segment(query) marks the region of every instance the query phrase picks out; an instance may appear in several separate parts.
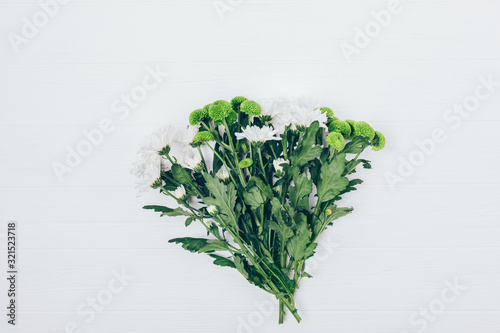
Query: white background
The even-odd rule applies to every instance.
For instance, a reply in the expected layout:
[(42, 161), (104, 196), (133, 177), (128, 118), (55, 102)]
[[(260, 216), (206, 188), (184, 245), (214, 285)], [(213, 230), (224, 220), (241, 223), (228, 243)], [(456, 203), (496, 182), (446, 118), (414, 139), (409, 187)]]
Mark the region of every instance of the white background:
[[(6, 224), (10, 219), (18, 222), (19, 293), (17, 326), (7, 325), (5, 313), (0, 316), (1, 332), (138, 332), (285, 332), (400, 333), (404, 332), (475, 333), (500, 333), (500, 199), (499, 154), (500, 86), (459, 124), (444, 120), (448, 109), (472, 99), (482, 77), (500, 81), (500, 1), (404, 1), (388, 23), (348, 62), (339, 45), (353, 42), (357, 30), (373, 23), (371, 12), (387, 9), (388, 1), (342, 0), (232, 1), (231, 9), (218, 16), (212, 0), (125, 0), (73, 1), (65, 5), (15, 52), (8, 36), (21, 35), (24, 24), (42, 11), (36, 0), (0, 0), (0, 224), (1, 267), (5, 267)], [(208, 256), (192, 254), (166, 241), (177, 236), (203, 236), (200, 226), (184, 227), (182, 218), (161, 218), (155, 213), (141, 209), (142, 205), (166, 203), (156, 192), (137, 199), (129, 169), (140, 139), (161, 123), (185, 124), (190, 111), (218, 99), (237, 96), (262, 97), (312, 96), (333, 109), (338, 117), (367, 121), (387, 136), (387, 146), (381, 153), (366, 152), (375, 169), (359, 173), (366, 182), (344, 199), (343, 205), (356, 209), (325, 232), (317, 261), (310, 266), (314, 279), (304, 280), (296, 298), (303, 322), (299, 325), (289, 316), (284, 326), (277, 326), (277, 312), (260, 311), (258, 305), (269, 306), (269, 296), (244, 280), (235, 270), (213, 266)], [(103, 118), (111, 119), (114, 127), (82, 162), (59, 180), (52, 166), (55, 160), (64, 164), (69, 147), (75, 149), (85, 138), (81, 131), (96, 129)], [(113, 111), (113, 103), (142, 84), (148, 68), (158, 67), (170, 75), (125, 117)], [(122, 271), (134, 278), (92, 317), (76, 313), (92, 298), (109, 296), (108, 285)], [(441, 128), (447, 138), (423, 159), (415, 140), (428, 140), (436, 128)], [(419, 164), (391, 189), (386, 173), (397, 175), (402, 160), (412, 156)], [(441, 296), (447, 289), (446, 280), (463, 286), (451, 302), (443, 303)], [(4, 273), (1, 273), (0, 307), (4, 312), (7, 301)], [(431, 307), (428, 319), (418, 312)]]

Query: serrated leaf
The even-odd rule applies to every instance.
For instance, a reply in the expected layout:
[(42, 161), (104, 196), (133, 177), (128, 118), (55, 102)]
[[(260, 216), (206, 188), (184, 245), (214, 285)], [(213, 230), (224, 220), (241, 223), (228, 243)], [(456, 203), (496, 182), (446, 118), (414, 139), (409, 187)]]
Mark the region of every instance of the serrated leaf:
[(307, 174), (305, 172), (300, 175), (298, 173), (294, 173), (293, 177), (294, 185), (290, 187), (289, 191), (290, 199), (290, 205), (295, 208), (295, 210), (309, 210), (309, 195), (312, 191), (312, 186), (313, 182), (307, 178)]
[(328, 163), (323, 165), (320, 172), (320, 178), (317, 187), (318, 205), (324, 202), (332, 200), (348, 186), (349, 182), (347, 178), (341, 176), (345, 169), (345, 154), (337, 154), (332, 161)]
[(264, 200), (268, 200), (272, 198), (273, 198), (273, 193), (271, 187), (267, 184), (264, 183), (261, 179), (257, 177), (253, 177), (252, 179), (255, 183), (255, 184), (259, 189), (261, 192), (263, 196)]
[(173, 243), (182, 244), (183, 248), (191, 252), (203, 253), (229, 250), (228, 243), (224, 241), (218, 240), (212, 240), (201, 238), (194, 238), (187, 237), (183, 238), (177, 238), (169, 240), (169, 243)]
[(297, 261), (304, 259), (306, 254), (306, 249), (311, 239), (312, 233), (308, 227), (307, 220), (303, 213), (297, 214), (296, 226), (294, 236), (290, 238), (286, 245), (288, 253)]
[(255, 186), (244, 192), (244, 200), (247, 205), (251, 206), (252, 210), (254, 210), (261, 206), (264, 202), (261, 192), (256, 186)]
[(319, 129), (319, 121), (314, 121), (308, 128), (305, 134), (302, 138), (298, 145), (298, 149), (294, 150), (290, 157), (291, 164), (297, 166), (301, 167), (307, 163), (311, 160), (319, 156), (323, 150), (320, 146), (313, 147), (314, 142), (315, 144), (316, 134)]
[(227, 187), (216, 177), (214, 177), (206, 173), (202, 173), (206, 183), (205, 184), (207, 188), (213, 197), (206, 197), (202, 199), (206, 205), (212, 205), (216, 206), (219, 210), (220, 215), (222, 219), (227, 225), (231, 225), (237, 229), (235, 208), (236, 198), (236, 190), (233, 184), (231, 182)]

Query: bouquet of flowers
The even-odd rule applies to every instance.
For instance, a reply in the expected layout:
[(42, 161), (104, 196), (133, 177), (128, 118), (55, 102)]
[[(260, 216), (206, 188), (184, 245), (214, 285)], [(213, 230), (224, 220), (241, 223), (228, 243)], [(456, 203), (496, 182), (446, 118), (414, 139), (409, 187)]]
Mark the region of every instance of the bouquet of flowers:
[(371, 169), (370, 161), (360, 158), (360, 154), (369, 146), (374, 150), (381, 150), (385, 144), (385, 137), (364, 121), (339, 120), (330, 108), (321, 107), (313, 102), (301, 99), (292, 101), (265, 100), (258, 103), (243, 97), (235, 97), (231, 101), (219, 100), (194, 111), (189, 116), (189, 125), (184, 131), (171, 127), (163, 127), (146, 137), (139, 150), (139, 159), (132, 171), (138, 179), (138, 188), (141, 193), (149, 189), (155, 189), (176, 201), (179, 207), (144, 206), (166, 216), (186, 216), (186, 227), (197, 220), (207, 230), (207, 238), (182, 237), (169, 240), (192, 252), (208, 254), (216, 265), (233, 268), (252, 284), (275, 296), (279, 301), (279, 323), (283, 322), (286, 307), (299, 323), (301, 321), (294, 299), (294, 295), (302, 279), (311, 277), (306, 271), (306, 260), (314, 255), (318, 238), (333, 221), (349, 213), (354, 209), (336, 206), (342, 195), (355, 189), (363, 181), (352, 177), (358, 165)]

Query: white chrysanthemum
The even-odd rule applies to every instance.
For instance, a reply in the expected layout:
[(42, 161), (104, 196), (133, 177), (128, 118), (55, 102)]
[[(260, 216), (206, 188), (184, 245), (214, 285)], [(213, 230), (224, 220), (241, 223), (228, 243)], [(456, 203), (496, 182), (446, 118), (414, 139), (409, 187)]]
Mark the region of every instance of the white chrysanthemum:
[(218, 209), (217, 207), (213, 205), (209, 205), (207, 208), (207, 212), (211, 215), (216, 215), (218, 213)]
[(283, 112), (283, 111), (285, 104), (283, 100), (279, 99), (275, 99), (269, 98), (270, 99), (265, 99), (257, 100), (256, 102), (260, 105), (261, 109), (261, 112), (260, 117), (267, 116), (271, 116), (269, 117), (273, 118)]
[(226, 180), (230, 177), (229, 173), (226, 168), (225, 166), (222, 166), (215, 175), (221, 180)]
[(134, 164), (133, 169), (132, 167), (131, 172), (136, 178), (136, 188), (138, 191), (138, 196), (142, 195), (150, 189), (154, 183), (161, 184), (161, 159), (159, 155), (155, 154), (143, 154)]
[(267, 141), (274, 140), (281, 140), (281, 138), (274, 136), (277, 134), (277, 130), (274, 129), (269, 126), (265, 126), (261, 128), (257, 126), (248, 126), (240, 133), (235, 133), (238, 140), (245, 139), (251, 142), (257, 143), (258, 142), (262, 143)]
[(184, 200), (186, 197), (186, 193), (185, 189), (183, 185), (181, 185), (175, 189), (172, 194), (173, 196), (179, 200)]
[(291, 105), (289, 109), (291, 114), (292, 119), (291, 124), (292, 122), (292, 128), (295, 129), (299, 127), (308, 127), (315, 121), (319, 122), (320, 127), (327, 128), (326, 124), (328, 120), (326, 113), (322, 113), (320, 109), (313, 109), (302, 106), (296, 105)]
[(164, 126), (157, 129), (149, 135), (145, 137), (140, 145), (138, 153), (143, 154), (153, 153), (157, 153), (161, 152), (164, 148), (169, 147), (176, 143), (179, 138), (181, 133), (178, 128), (171, 126)]
[(289, 161), (284, 159), (285, 158), (279, 158), (273, 161), (273, 165), (276, 171), (283, 171), (283, 166), (280, 164), (289, 164)]
[(193, 170), (200, 173), (203, 169), (203, 163), (198, 151), (186, 145), (187, 146), (181, 147), (176, 146), (172, 151), (172, 155), (175, 159), (177, 163), (181, 165), (182, 167), (187, 168)]

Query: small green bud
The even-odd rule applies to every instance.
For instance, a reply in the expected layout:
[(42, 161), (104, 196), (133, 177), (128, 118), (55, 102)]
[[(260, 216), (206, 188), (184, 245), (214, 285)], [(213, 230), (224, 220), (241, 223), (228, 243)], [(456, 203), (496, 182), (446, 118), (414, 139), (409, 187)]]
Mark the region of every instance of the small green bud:
[(337, 132), (342, 134), (344, 138), (349, 138), (351, 135), (351, 126), (346, 122), (338, 120), (336, 120), (331, 122), (328, 128), (329, 132)]
[(261, 108), (259, 104), (255, 102), (250, 100), (247, 100), (240, 104), (240, 111), (247, 114), (251, 116), (257, 116), (261, 114)]
[(211, 132), (207, 131), (197, 132), (193, 139), (193, 143), (205, 142), (210, 141), (215, 141), (214, 136)]
[(234, 111), (239, 111), (241, 103), (242, 103), (248, 99), (242, 96), (236, 96), (238, 97), (234, 97), (231, 101), (231, 105)]
[(375, 133), (375, 132), (373, 128), (367, 123), (363, 121), (358, 121), (360, 122), (357, 122), (355, 127), (354, 136), (361, 136), (369, 139), (370, 140), (374, 139)]
[(229, 116), (232, 110), (229, 102), (222, 100), (218, 100), (210, 105), (209, 108), (209, 115), (211, 119), (216, 120), (221, 120)]
[(331, 134), (330, 132), (326, 138), (327, 143), (330, 145), (330, 146), (339, 151), (343, 149), (345, 145), (345, 140), (341, 133), (336, 132), (332, 132)]
[(189, 121), (190, 125), (194, 125), (193, 126), (198, 124), (207, 117), (208, 117), (208, 111), (204, 109), (197, 109), (192, 112), (189, 117)]
[(245, 152), (245, 155), (248, 151), (248, 147), (244, 142), (241, 146), (241, 148), (244, 154)]
[(253, 163), (253, 160), (249, 158), (247, 158), (239, 162), (238, 166), (242, 169), (250, 167)]
[(382, 150), (385, 146), (386, 141), (384, 136), (381, 132), (377, 131), (375, 131), (375, 135), (371, 143), (372, 147), (372, 148), (374, 151), (378, 151)]

